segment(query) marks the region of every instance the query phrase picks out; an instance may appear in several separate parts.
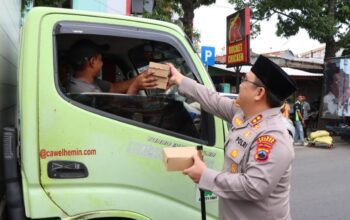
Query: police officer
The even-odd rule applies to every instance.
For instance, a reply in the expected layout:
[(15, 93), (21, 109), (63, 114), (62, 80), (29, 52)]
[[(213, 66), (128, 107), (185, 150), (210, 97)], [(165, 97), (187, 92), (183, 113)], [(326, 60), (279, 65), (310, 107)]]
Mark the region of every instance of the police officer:
[(180, 94), (198, 101), (203, 109), (227, 121), (232, 121), (232, 128), (225, 144), (225, 156), (224, 169), (219, 171), (208, 168), (196, 155), (194, 159), (194, 165), (182, 172), (189, 176), (201, 189), (208, 190), (219, 196), (219, 217), (223, 220), (246, 219), (250, 220), (259, 219), (291, 219), (290, 212), (289, 197), (290, 191), (291, 165), (294, 157), (293, 140), (282, 121), (282, 116), (280, 112), (280, 107), (284, 100), (296, 91), (296, 84), (281, 68), (264, 56), (259, 56), (249, 72), (244, 76), (240, 85), (240, 91), (237, 101), (233, 103), (231, 99), (219, 96), (217, 92), (212, 91), (179, 73), (171, 64), (170, 85), (178, 84)]

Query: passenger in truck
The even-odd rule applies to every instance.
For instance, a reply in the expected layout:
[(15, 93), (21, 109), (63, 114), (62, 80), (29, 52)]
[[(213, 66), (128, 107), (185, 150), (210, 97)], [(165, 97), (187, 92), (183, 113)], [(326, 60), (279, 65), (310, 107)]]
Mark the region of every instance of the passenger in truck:
[(146, 70), (142, 72), (137, 76), (127, 80), (113, 83), (98, 79), (103, 65), (102, 57), (102, 53), (108, 51), (109, 47), (108, 45), (99, 45), (90, 40), (84, 40), (86, 39), (78, 41), (72, 45), (69, 51), (69, 61), (73, 69), (74, 73), (70, 80), (68, 87), (68, 92), (73, 93), (98, 92), (125, 93), (129, 95), (136, 95), (139, 90), (148, 89), (153, 89), (156, 85), (156, 79), (153, 75), (153, 73)]

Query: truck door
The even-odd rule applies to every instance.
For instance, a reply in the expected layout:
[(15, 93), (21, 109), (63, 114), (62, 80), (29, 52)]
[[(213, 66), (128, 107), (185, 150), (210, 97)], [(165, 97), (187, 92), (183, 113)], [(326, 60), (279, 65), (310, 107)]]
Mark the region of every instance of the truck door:
[[(191, 180), (180, 172), (167, 172), (162, 161), (162, 148), (176, 146), (191, 146), (204, 145), (205, 161), (209, 167), (220, 170), (223, 164), (223, 125), (221, 120), (204, 112), (198, 103), (180, 96), (175, 88), (166, 91), (142, 91), (136, 96), (128, 96), (124, 94), (102, 93), (75, 93), (69, 91), (69, 81), (74, 75), (69, 64), (69, 48), (75, 42), (82, 39), (88, 39), (100, 44), (107, 44), (110, 49), (102, 54), (104, 65), (98, 79), (126, 80), (138, 75), (141, 71), (148, 68), (149, 61), (162, 63), (171, 62), (186, 75), (213, 89), (213, 86), (198, 57), (177, 27), (159, 22), (154, 23), (142, 19), (92, 16), (85, 14), (76, 15), (51, 13), (43, 19), (40, 37), (41, 42), (39, 64), (39, 128), (40, 178), (42, 186), (53, 202), (69, 216), (77, 216), (89, 213), (101, 214), (105, 211), (115, 211), (114, 215), (128, 216), (139, 215), (152, 219), (195, 219), (200, 217), (200, 206), (197, 187)], [(217, 218), (217, 199), (215, 195), (208, 193), (207, 211), (209, 218)]]

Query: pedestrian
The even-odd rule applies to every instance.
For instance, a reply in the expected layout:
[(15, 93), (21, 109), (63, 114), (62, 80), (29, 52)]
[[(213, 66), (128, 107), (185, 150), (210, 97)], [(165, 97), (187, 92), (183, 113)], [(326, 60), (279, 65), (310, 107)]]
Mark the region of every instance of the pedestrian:
[(234, 104), (231, 99), (220, 96), (217, 92), (207, 89), (193, 80), (184, 76), (171, 65), (170, 85), (178, 84), (180, 94), (199, 102), (203, 109), (227, 121), (233, 122), (225, 146), (225, 159), (223, 172), (208, 168), (198, 156), (194, 156), (194, 165), (182, 172), (190, 177), (202, 189), (210, 191), (219, 196), (219, 216), (221, 220), (242, 219), (291, 219), (289, 201), (291, 169), (291, 164), (294, 157), (293, 140), (286, 127), (281, 121), (282, 117), (280, 107), (285, 99), (291, 95), (296, 89), (295, 83), (281, 68), (264, 56), (259, 56), (249, 72), (244, 76), (240, 85), (239, 96)]
[(296, 131), (295, 133), (294, 140), (294, 145), (306, 145), (305, 141), (304, 140), (304, 135), (303, 128), (305, 125), (305, 123), (303, 115), (304, 112), (303, 107), (303, 95), (299, 94), (301, 95), (298, 95), (297, 100), (294, 104), (293, 109), (294, 107), (294, 123)]
[(309, 125), (309, 119), (311, 111), (311, 109), (310, 105), (306, 100), (306, 96), (302, 96), (303, 109), (303, 113), (304, 123), (303, 130), (304, 138), (308, 137), (307, 136)]

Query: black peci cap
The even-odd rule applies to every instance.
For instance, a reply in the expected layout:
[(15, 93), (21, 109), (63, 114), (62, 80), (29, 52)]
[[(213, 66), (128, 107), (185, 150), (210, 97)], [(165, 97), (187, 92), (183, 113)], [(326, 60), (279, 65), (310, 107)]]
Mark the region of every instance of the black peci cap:
[(269, 59), (264, 56), (260, 55), (252, 67), (251, 70), (260, 80), (269, 91), (271, 92), (278, 98), (282, 101), (289, 97), (293, 93), (296, 91), (297, 87), (295, 81), (280, 67)]
[(99, 45), (90, 40), (89, 40), (83, 39), (85, 40), (80, 40), (73, 44), (70, 49), (69, 52), (69, 61), (74, 65), (81, 65), (89, 59), (94, 56), (103, 52), (107, 51), (109, 48), (108, 44), (104, 45)]

